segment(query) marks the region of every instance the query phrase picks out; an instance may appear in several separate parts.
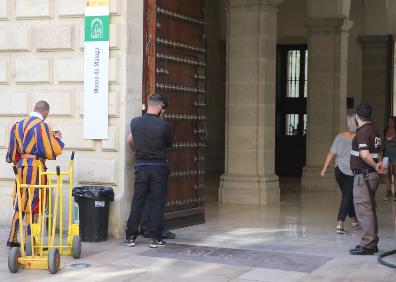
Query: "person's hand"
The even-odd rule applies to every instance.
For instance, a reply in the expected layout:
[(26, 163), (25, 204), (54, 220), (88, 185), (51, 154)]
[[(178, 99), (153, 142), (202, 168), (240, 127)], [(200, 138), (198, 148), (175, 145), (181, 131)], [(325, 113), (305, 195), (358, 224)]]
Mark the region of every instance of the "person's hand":
[(59, 131), (55, 131), (57, 132), (54, 132), (55, 137), (59, 139), (62, 139), (62, 133)]
[(323, 168), (320, 174), (323, 178), (324, 177), (326, 173), (326, 169), (324, 168)]
[(375, 169), (378, 173), (383, 174), (387, 173), (386, 172), (386, 170), (384, 166), (382, 160), (380, 163), (379, 161), (376, 165)]

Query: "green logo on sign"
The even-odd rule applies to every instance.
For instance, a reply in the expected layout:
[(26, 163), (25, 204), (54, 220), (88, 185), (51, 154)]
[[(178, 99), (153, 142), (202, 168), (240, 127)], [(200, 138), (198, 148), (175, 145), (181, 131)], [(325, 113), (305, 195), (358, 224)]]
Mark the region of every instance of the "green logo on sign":
[(90, 26), (91, 32), (91, 38), (96, 39), (103, 39), (103, 23), (101, 19), (99, 18), (95, 18), (91, 23), (91, 28)]
[(109, 41), (109, 16), (88, 16), (86, 17), (85, 18), (85, 41)]

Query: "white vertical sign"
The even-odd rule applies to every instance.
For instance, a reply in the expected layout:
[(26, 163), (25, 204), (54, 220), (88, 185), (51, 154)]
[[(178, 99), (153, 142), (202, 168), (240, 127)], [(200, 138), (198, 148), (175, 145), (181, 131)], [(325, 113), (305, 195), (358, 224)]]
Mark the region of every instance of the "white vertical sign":
[(85, 14), (85, 34), (84, 57), (84, 139), (108, 139), (108, 86), (109, 50), (109, 0), (90, 0), (86, 1)]

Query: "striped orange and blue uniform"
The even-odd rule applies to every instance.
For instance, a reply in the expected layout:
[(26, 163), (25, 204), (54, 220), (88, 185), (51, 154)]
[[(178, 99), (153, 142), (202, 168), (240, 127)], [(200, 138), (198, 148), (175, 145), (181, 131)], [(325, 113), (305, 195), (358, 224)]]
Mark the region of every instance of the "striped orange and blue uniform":
[[(8, 150), (6, 156), (6, 161), (15, 165), (18, 169), (18, 177), (22, 184), (39, 184), (39, 168), (46, 169), (45, 160), (53, 160), (62, 153), (64, 145), (60, 139), (56, 138), (52, 129), (38, 117), (29, 117), (16, 123), (11, 129)], [(33, 219), (39, 210), (39, 198), (38, 189), (36, 189), (29, 195), (27, 189), (21, 189), (22, 199), (21, 204), (23, 215), (32, 211)], [(15, 210), (8, 242), (16, 243), (19, 223), (18, 215), (19, 205), (15, 196), (16, 189), (14, 189), (14, 204)], [(29, 196), (33, 196), (31, 208), (28, 204), (29, 200)], [(30, 234), (30, 229), (27, 223), (26, 233)], [(36, 156), (35, 158), (27, 157), (23, 155), (32, 155)], [(46, 179), (42, 178), (42, 184), (46, 183)], [(26, 217), (26, 223), (29, 217)]]

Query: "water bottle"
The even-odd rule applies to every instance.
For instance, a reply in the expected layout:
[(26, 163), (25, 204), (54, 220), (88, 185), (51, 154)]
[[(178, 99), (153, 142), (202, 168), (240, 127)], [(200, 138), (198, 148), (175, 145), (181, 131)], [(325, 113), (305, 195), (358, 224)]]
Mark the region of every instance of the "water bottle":
[(73, 201), (73, 217), (72, 215), (73, 221), (72, 219), (73, 223), (74, 224), (79, 224), (79, 207), (78, 203), (77, 203)]
[(388, 157), (384, 157), (383, 160), (383, 166), (386, 170), (388, 168), (389, 164), (389, 158)]

